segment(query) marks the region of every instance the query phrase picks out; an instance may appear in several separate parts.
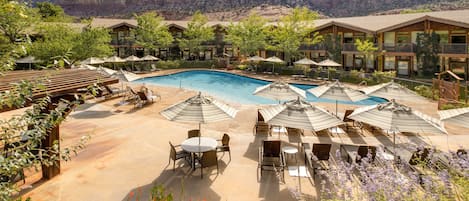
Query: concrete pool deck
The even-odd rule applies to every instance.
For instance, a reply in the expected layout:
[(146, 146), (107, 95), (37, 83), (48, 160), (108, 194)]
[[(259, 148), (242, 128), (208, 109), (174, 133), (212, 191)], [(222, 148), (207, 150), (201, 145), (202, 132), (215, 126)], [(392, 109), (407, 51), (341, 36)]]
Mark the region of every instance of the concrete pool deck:
[[(73, 157), (71, 162), (62, 162), (62, 173), (49, 181), (32, 184), (32, 187), (26, 189), (22, 197), (30, 197), (35, 201), (45, 200), (50, 201), (65, 200), (69, 201), (138, 200), (148, 200), (151, 187), (156, 184), (164, 185), (167, 191), (172, 192), (177, 200), (295, 200), (296, 192), (300, 191), (306, 198), (317, 199), (317, 184), (310, 178), (289, 176), (286, 170), (285, 183), (280, 183), (274, 173), (266, 173), (262, 179), (258, 180), (257, 170), (258, 148), (265, 137), (253, 136), (253, 128), (259, 106), (251, 105), (230, 104), (240, 110), (234, 120), (206, 124), (202, 125), (202, 135), (221, 139), (224, 132), (231, 136), (232, 160), (226, 155), (219, 154), (220, 173), (216, 175), (216, 167), (204, 170), (205, 177), (200, 180), (200, 170), (191, 173), (186, 165), (173, 172), (172, 165), (168, 165), (169, 149), (168, 141), (179, 145), (187, 136), (187, 130), (197, 128), (196, 124), (181, 123), (168, 121), (159, 114), (162, 109), (196, 94), (196, 92), (167, 87), (149, 86), (162, 96), (162, 100), (141, 108), (134, 109), (132, 104), (118, 106), (119, 99), (96, 103), (87, 103), (76, 110), (61, 126), (62, 140), (61, 145), (65, 147), (71, 145), (84, 135), (91, 135), (91, 139), (86, 148)], [(455, 150), (461, 146), (469, 148), (469, 129), (447, 124), (448, 135), (397, 135), (397, 142), (427, 143), (443, 150)], [(392, 145), (392, 137), (379, 134), (366, 133), (362, 135), (356, 134), (332, 136), (326, 134), (314, 135), (310, 132), (306, 132), (302, 142), (331, 142), (335, 151), (340, 143), (355, 144)], [(405, 103), (410, 106), (427, 114), (437, 118), (436, 103), (429, 101), (425, 103)], [(294, 139), (282, 134), (280, 137), (283, 142), (295, 145)], [(26, 183), (31, 184), (38, 178), (37, 173), (30, 173)], [(339, 105), (339, 112), (356, 107), (352, 105)], [(335, 104), (316, 103), (331, 110), (335, 109)], [(19, 110), (1, 114), (1, 119), (18, 112)], [(297, 154), (298, 162), (302, 165), (301, 154)], [(278, 139), (279, 135), (274, 134), (268, 138)], [(290, 158), (289, 163), (295, 161)]]

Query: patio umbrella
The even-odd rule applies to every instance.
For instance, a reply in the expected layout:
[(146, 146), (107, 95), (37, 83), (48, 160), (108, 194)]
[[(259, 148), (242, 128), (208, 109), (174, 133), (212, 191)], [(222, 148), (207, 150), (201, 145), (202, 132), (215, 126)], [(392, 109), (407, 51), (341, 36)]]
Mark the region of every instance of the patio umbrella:
[(155, 61), (159, 60), (159, 58), (149, 55), (147, 55), (143, 57), (142, 56), (141, 60), (148, 61)]
[(250, 61), (257, 62), (261, 61), (265, 61), (265, 59), (259, 56), (251, 56), (253, 57), (248, 57), (247, 60)]
[(325, 59), (327, 60), (324, 60), (318, 63), (317, 65), (319, 66), (334, 67), (338, 67), (342, 66), (342, 65), (336, 62), (329, 59)]
[(113, 65), (114, 70), (115, 68), (115, 64), (118, 63), (123, 63), (127, 61), (117, 56), (111, 56), (111, 57), (104, 59), (106, 63), (112, 63)]
[(306, 66), (304, 70), (305, 71), (304, 73), (306, 74), (306, 67), (308, 67), (312, 65), (318, 65), (318, 63), (316, 63), (316, 62), (312, 60), (307, 58), (304, 58), (302, 59), (293, 63), (296, 65), (302, 65)]
[(139, 79), (142, 78), (142, 77), (133, 73), (120, 69), (120, 70), (115, 72), (112, 76), (118, 78), (119, 80), (127, 82), (131, 82)]
[(97, 70), (98, 68), (97, 67), (86, 64), (80, 64), (79, 68), (84, 69), (93, 70)]
[[(273, 57), (270, 57), (264, 60), (264, 61), (268, 62), (277, 63), (283, 63), (284, 61), (279, 58), (275, 56), (271, 56)], [(274, 69), (275, 67), (273, 63), (273, 66), (272, 73), (274, 73)]]
[(413, 91), (393, 81), (390, 82), (381, 84), (367, 87), (359, 90), (369, 96), (375, 96), (385, 98), (389, 100), (395, 99), (396, 100), (400, 100), (405, 101), (403, 100), (411, 101), (409, 100), (418, 101), (425, 100), (425, 98), (419, 95)]
[(356, 109), (354, 111), (348, 118), (351, 119), (375, 126), (388, 131), (393, 132), (393, 142), (395, 146), (395, 133), (398, 132), (426, 133), (447, 134), (447, 132), (444, 128), (443, 123), (440, 121), (404, 105), (397, 103), (394, 99), (389, 102), (376, 105), (368, 106)]
[(112, 69), (100, 66), (101, 67), (99, 67), (96, 69), (97, 71), (109, 76), (110, 76), (116, 73), (117, 72), (116, 70), (112, 70)]
[(303, 90), (296, 87), (285, 82), (280, 81), (276, 81), (271, 83), (267, 85), (256, 88), (256, 89), (253, 94), (267, 98), (274, 99), (279, 101), (284, 100), (290, 100), (295, 99), (298, 97), (300, 97), (304, 99), (306, 98), (306, 92)]
[(142, 61), (142, 59), (140, 59), (140, 58), (133, 55), (130, 56), (124, 59), (129, 62), (129, 61), (132, 62), (132, 71), (134, 67), (134, 62), (138, 61)]
[(37, 59), (33, 56), (28, 56), (23, 58), (22, 58), (15, 61), (15, 63), (22, 64), (29, 64), (29, 68), (31, 71), (32, 65), (32, 64), (39, 63), (43, 62), (42, 61)]
[(90, 65), (97, 64), (101, 64), (105, 63), (105, 61), (99, 58), (93, 57), (91, 57), (87, 59), (80, 62), (82, 64), (86, 64)]
[(264, 118), (267, 123), (275, 125), (281, 125), (293, 128), (311, 130), (316, 132), (343, 124), (343, 122), (335, 116), (324, 109), (313, 105), (299, 98), (295, 100), (288, 101), (282, 104), (275, 105), (264, 109), (261, 109), (260, 112)]
[(465, 108), (460, 108), (447, 110), (439, 111), (438, 112), (440, 116), (440, 120), (445, 122), (449, 122), (457, 125), (469, 128), (469, 107)]
[(200, 91), (199, 94), (181, 102), (175, 104), (167, 108), (159, 113), (166, 118), (171, 121), (186, 122), (194, 122), (199, 124), (199, 132), (201, 127), (201, 124), (226, 120), (234, 118), (236, 116), (237, 110), (228, 105), (221, 102), (211, 97), (202, 95)]
[(308, 91), (314, 95), (318, 98), (324, 98), (331, 99), (336, 101), (336, 114), (337, 116), (338, 105), (338, 101), (349, 101), (354, 102), (363, 100), (369, 98), (369, 97), (358, 91), (350, 88), (343, 85), (338, 81), (335, 81), (335, 82), (322, 85), (308, 90)]

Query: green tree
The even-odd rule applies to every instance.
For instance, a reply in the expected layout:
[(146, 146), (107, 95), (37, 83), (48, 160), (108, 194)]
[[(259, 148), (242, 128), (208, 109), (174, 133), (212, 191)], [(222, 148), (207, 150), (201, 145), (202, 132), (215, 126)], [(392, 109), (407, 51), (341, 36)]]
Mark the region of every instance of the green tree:
[(0, 34), (8, 38), (10, 43), (15, 43), (23, 39), (24, 39), (24, 35), (26, 30), (32, 26), (37, 20), (34, 10), (29, 7), (24, 3), (20, 3), (16, 1), (0, 0)]
[(322, 38), (324, 39), (323, 41), (324, 47), (326, 51), (326, 54), (328, 58), (334, 61), (341, 61), (342, 59), (342, 47), (341, 40), (340, 36), (335, 36), (335, 40), (334, 41), (334, 37), (332, 34), (328, 34)]
[(405, 9), (400, 12), (400, 14), (410, 14), (417, 13), (432, 12), (432, 10), (427, 8), (420, 8), (418, 9)]
[(136, 39), (137, 44), (141, 45), (146, 48), (150, 50), (154, 50), (158, 48), (161, 48), (170, 46), (174, 40), (173, 37), (169, 31), (167, 26), (164, 22), (164, 19), (156, 14), (148, 12), (141, 15), (137, 15), (135, 16), (137, 20), (138, 24), (137, 28), (133, 30), (135, 36), (137, 36)]
[(420, 74), (427, 76), (433, 76), (433, 74), (440, 71), (438, 67), (439, 63), (439, 59), (438, 52), (440, 52), (440, 36), (434, 32), (430, 33), (418, 33), (416, 39), (416, 53), (417, 63), (418, 69)]
[(250, 56), (256, 53), (259, 49), (263, 49), (265, 47), (267, 38), (264, 30), (266, 22), (264, 18), (260, 16), (256, 13), (251, 13), (248, 17), (242, 20), (236, 24), (232, 23), (228, 26), (227, 30), (227, 34), (225, 38), (226, 41), (232, 43), (233, 46), (239, 48), (240, 53), (246, 56)]
[(374, 61), (374, 55), (375, 53), (378, 49), (373, 42), (367, 39), (368, 40), (364, 40), (356, 39), (355, 44), (356, 47), (358, 51), (364, 55), (365, 65), (365, 69), (367, 69), (368, 65), (368, 64), (370, 61)]
[(314, 30), (314, 20), (318, 18), (318, 14), (312, 11), (305, 7), (301, 8), (297, 8), (293, 9), (292, 13), (281, 18), (275, 27), (268, 30), (268, 49), (285, 53), (285, 60), (289, 62), (292, 56), (297, 56), (299, 52), (299, 48), (301, 44), (314, 44), (320, 41), (321, 37), (316, 33), (311, 34)]
[(44, 22), (70, 22), (74, 19), (73, 18), (65, 14), (65, 13), (62, 7), (58, 5), (54, 4), (50, 2), (37, 2), (36, 5), (38, 14), (39, 14)]
[(110, 44), (112, 39), (108, 29), (102, 28), (95, 28), (87, 27), (84, 31), (80, 33), (76, 41), (75, 40), (75, 45), (72, 51), (74, 53), (73, 58), (77, 60), (83, 60), (90, 57), (106, 57), (112, 55), (114, 51)]
[(198, 11), (193, 14), (191, 21), (188, 24), (187, 30), (184, 30), (182, 38), (178, 40), (180, 48), (188, 48), (190, 52), (194, 52), (198, 53), (203, 50), (202, 45), (203, 42), (207, 42), (213, 40), (214, 40), (214, 32), (213, 28), (207, 25), (208, 18), (199, 11)]

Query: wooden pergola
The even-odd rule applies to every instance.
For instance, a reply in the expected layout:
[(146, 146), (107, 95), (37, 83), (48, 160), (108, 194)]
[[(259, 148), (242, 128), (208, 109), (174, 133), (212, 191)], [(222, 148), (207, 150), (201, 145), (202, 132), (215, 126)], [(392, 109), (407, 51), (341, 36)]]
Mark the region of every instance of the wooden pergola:
[[(41, 83), (44, 87), (39, 87), (33, 88), (30, 101), (24, 103), (23, 107), (29, 106), (37, 100), (47, 96), (51, 97), (51, 100), (49, 104), (42, 112), (48, 114), (58, 106), (58, 104), (61, 100), (76, 101), (76, 95), (87, 92), (87, 88), (94, 85), (103, 86), (118, 83), (118, 79), (99, 73), (101, 72), (84, 69), (65, 69), (61, 70), (22, 71), (13, 71), (7, 72), (0, 76), (0, 92), (10, 91), (14, 89), (15, 85), (24, 81), (35, 82)], [(59, 124), (48, 132), (47, 135), (42, 141), (41, 148), (47, 148), (52, 146), (55, 141), (60, 141)], [(54, 166), (42, 166), (42, 174), (43, 178), (48, 179), (52, 178), (60, 173), (60, 160)], [(1, 112), (16, 109), (18, 108), (4, 107), (0, 111)], [(77, 105), (67, 105), (71, 108), (75, 107)]]

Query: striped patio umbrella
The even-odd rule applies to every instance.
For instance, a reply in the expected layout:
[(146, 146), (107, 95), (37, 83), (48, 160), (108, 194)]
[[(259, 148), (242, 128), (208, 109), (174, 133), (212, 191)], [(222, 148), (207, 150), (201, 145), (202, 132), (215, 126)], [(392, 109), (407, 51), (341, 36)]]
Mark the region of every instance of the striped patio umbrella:
[(313, 105), (299, 98), (295, 100), (288, 101), (282, 104), (275, 105), (261, 110), (260, 111), (266, 122), (273, 125), (280, 125), (293, 128), (309, 130), (315, 131), (315, 132), (330, 128), (335, 127), (344, 123), (334, 115), (328, 112), (324, 109)]
[(336, 114), (337, 116), (338, 105), (338, 101), (348, 101), (355, 102), (363, 100), (369, 98), (369, 97), (358, 91), (342, 85), (338, 80), (332, 83), (328, 83), (308, 90), (308, 91), (318, 98), (324, 98), (334, 100), (336, 101)]
[(175, 104), (167, 108), (159, 113), (166, 118), (171, 121), (186, 122), (193, 122), (199, 124), (199, 131), (200, 129), (200, 125), (204, 123), (216, 122), (231, 119), (236, 116), (237, 110), (228, 105), (217, 100), (211, 97), (202, 95), (200, 91), (199, 94), (181, 102)]
[(438, 112), (440, 116), (440, 120), (446, 122), (452, 123), (457, 125), (469, 128), (469, 107), (467, 108), (462, 108), (454, 109), (439, 111)]
[(300, 97), (304, 99), (306, 98), (306, 92), (303, 90), (296, 87), (285, 82), (280, 81), (276, 81), (264, 86), (259, 87), (255, 90), (253, 94), (256, 95), (271, 99), (278, 100), (278, 101), (285, 100), (291, 100)]
[(393, 133), (393, 142), (395, 146), (395, 134), (401, 132), (423, 133), (446, 134), (447, 133), (442, 122), (440, 121), (404, 105), (398, 103), (394, 100), (391, 100), (391, 102), (375, 105), (363, 107), (354, 110), (354, 112), (347, 118), (351, 119), (384, 129)]
[(86, 64), (90, 65), (97, 64), (101, 64), (105, 63), (105, 61), (99, 58), (93, 57), (91, 57), (87, 59), (80, 62), (82, 64)]
[(394, 100), (409, 101), (421, 101), (426, 99), (413, 91), (393, 81), (390, 82), (376, 85), (367, 87), (359, 90), (369, 96), (375, 96), (385, 98), (389, 100), (396, 99)]

